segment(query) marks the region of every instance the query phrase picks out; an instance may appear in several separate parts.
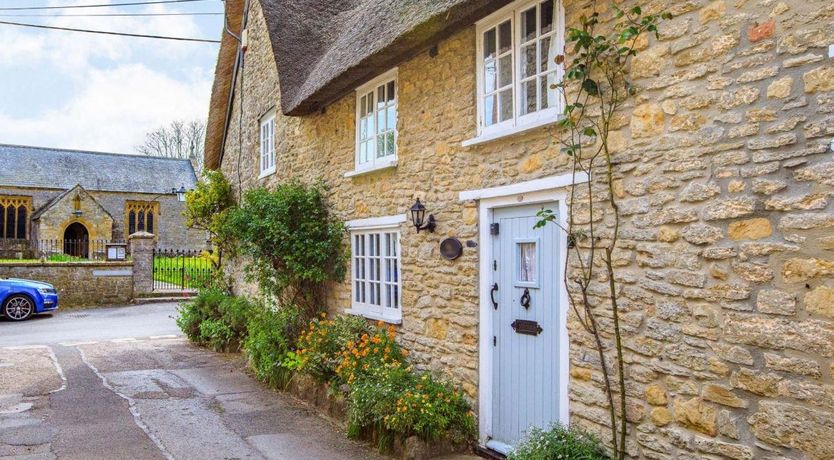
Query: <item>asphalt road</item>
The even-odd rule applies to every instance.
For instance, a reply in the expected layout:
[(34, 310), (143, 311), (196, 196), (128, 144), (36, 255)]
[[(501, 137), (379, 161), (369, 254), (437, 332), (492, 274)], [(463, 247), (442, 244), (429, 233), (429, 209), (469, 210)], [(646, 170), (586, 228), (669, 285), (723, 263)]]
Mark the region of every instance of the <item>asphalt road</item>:
[(0, 320), (0, 458), (101, 460), (106, 459), (369, 459), (382, 458), (366, 445), (349, 441), (339, 427), (321, 418), (304, 404), (284, 394), (271, 391), (245, 373), (243, 358), (237, 354), (218, 354), (193, 346), (180, 337), (174, 321), (175, 303), (57, 313), (19, 324)]

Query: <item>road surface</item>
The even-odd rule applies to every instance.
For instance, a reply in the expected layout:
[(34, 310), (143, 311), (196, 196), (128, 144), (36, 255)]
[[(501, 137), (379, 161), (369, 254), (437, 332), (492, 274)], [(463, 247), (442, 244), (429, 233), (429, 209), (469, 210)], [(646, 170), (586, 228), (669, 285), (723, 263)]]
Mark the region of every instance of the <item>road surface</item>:
[(366, 445), (350, 441), (336, 425), (319, 417), (310, 408), (287, 395), (271, 391), (245, 373), (241, 355), (215, 353), (191, 345), (181, 337), (173, 319), (177, 304), (162, 304), (64, 312), (17, 324), (0, 319), (0, 458), (101, 460), (105, 459), (371, 459), (382, 458)]

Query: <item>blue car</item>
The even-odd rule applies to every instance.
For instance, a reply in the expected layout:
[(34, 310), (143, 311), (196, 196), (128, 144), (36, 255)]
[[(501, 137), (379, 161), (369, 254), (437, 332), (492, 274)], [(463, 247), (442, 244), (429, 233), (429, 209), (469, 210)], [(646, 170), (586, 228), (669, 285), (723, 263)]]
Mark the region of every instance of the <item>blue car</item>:
[(20, 321), (29, 319), (32, 315), (54, 311), (58, 308), (58, 294), (53, 285), (41, 282), (21, 279), (0, 279), (0, 315), (4, 316), (11, 321)]

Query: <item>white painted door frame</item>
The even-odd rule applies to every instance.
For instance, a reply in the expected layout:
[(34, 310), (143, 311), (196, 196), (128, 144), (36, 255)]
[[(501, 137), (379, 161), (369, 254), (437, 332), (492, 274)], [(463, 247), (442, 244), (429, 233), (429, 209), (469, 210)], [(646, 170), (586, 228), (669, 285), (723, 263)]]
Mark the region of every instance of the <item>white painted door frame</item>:
[[(479, 357), (479, 437), (481, 445), (485, 445), (492, 432), (493, 365), (492, 322), (493, 318), (489, 292), (492, 273), (490, 262), (493, 258), (490, 230), (494, 209), (499, 208), (550, 202), (557, 202), (560, 228), (567, 228), (567, 209), (566, 200), (570, 183), (587, 183), (587, 175), (583, 174), (574, 175), (569, 173), (505, 186), (461, 192), (460, 201), (478, 201), (479, 211), (479, 280), (480, 290)], [(558, 341), (557, 348), (561, 354), (553, 358), (558, 360), (560, 377), (558, 385), (559, 421), (565, 424), (569, 423), (568, 391), (569, 367), (569, 339), (567, 331), (567, 313), (569, 306), (567, 292), (563, 277), (560, 276), (559, 304), (561, 309), (558, 319)], [(564, 272), (566, 260), (567, 236), (564, 231), (559, 231), (559, 274)]]

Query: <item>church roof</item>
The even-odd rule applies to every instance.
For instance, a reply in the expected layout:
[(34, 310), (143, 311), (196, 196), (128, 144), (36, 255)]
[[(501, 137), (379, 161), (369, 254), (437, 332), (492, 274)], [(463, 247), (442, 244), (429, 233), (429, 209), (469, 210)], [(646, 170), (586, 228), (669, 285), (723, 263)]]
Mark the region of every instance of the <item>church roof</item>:
[(183, 186), (187, 189), (193, 189), (197, 179), (191, 162), (186, 160), (108, 153), (0, 144), (0, 186), (31, 188), (60, 189), (67, 190), (79, 185), (88, 191), (103, 191), (159, 194)]

